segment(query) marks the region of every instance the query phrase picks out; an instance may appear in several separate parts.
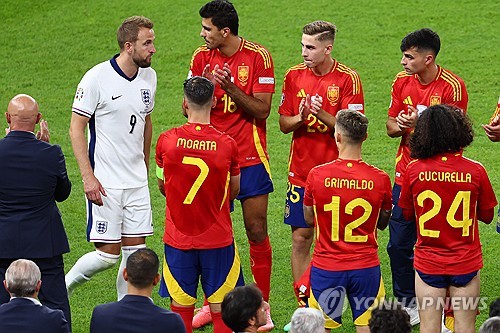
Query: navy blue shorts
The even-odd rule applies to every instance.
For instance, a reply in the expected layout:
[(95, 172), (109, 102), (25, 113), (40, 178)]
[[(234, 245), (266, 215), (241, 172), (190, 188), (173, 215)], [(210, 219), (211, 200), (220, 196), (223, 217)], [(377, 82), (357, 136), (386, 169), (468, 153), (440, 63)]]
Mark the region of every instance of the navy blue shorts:
[(270, 174), (265, 167), (263, 163), (252, 166), (241, 168), (240, 185), (240, 191), (237, 197), (238, 200), (242, 201), (247, 198), (270, 193), (274, 191), (274, 189)]
[(464, 287), (477, 275), (478, 271), (475, 271), (471, 273), (460, 275), (437, 275), (425, 274), (418, 270), (416, 270), (421, 279), (428, 285), (437, 288), (446, 288), (450, 286), (459, 287)]
[(288, 183), (287, 188), (287, 192), (285, 205), (284, 222), (286, 224), (294, 227), (307, 228), (312, 228), (306, 222), (304, 218), (303, 206), (304, 188), (299, 186)]
[(242, 286), (244, 283), (239, 254), (234, 243), (224, 248), (181, 250), (164, 244), (165, 253), (162, 276), (159, 293), (163, 297), (170, 297), (179, 304), (185, 306), (190, 306), (196, 304), (198, 284), (201, 278), (201, 285), (208, 302), (213, 303), (221, 303), (225, 295), (237, 286)]

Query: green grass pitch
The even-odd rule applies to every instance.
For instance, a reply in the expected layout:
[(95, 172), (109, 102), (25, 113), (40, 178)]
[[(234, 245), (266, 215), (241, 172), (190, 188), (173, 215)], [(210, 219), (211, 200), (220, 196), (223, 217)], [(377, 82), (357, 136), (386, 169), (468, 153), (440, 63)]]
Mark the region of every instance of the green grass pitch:
[[(476, 133), (475, 141), (465, 152), (466, 156), (481, 161), (488, 171), (496, 192), (500, 192), (500, 165), (497, 161), (500, 144), (489, 143), (479, 125), (487, 122), (494, 109), (499, 93), (500, 63), (498, 59), (500, 2), (496, 1), (447, 0), (437, 1), (356, 1), (234, 0), (240, 19), (240, 35), (267, 47), (274, 59), (277, 84), (271, 115), (268, 120), (268, 141), (275, 191), (270, 197), (268, 217), (274, 260), (271, 299), (272, 311), (277, 330), (287, 323), (295, 307), (291, 284), (289, 256), (291, 248), (290, 229), (282, 224), (290, 136), (279, 132), (277, 111), (283, 76), (287, 68), (301, 62), (300, 49), (301, 27), (317, 18), (334, 22), (339, 29), (333, 52), (334, 58), (359, 71), (365, 92), (366, 114), (370, 120), (369, 137), (364, 146), (364, 159), (393, 175), (395, 153), (399, 140), (389, 138), (384, 131), (392, 79), (401, 70), (399, 44), (405, 33), (424, 27), (430, 27), (440, 34), (442, 46), (437, 62), (465, 79), (469, 94), (469, 111)], [(70, 198), (60, 205), (72, 251), (65, 256), (66, 270), (82, 255), (94, 247), (85, 241), (85, 209), (81, 178), (71, 149), (68, 131), (73, 97), (79, 80), (89, 68), (118, 52), (115, 31), (124, 18), (137, 14), (150, 17), (155, 23), (157, 53), (152, 60), (158, 75), (158, 87), (153, 118), (155, 143), (160, 132), (185, 122), (181, 114), (182, 83), (187, 74), (191, 54), (201, 43), (198, 10), (205, 1), (183, 0), (112, 1), (106, 0), (83, 1), (65, 0), (36, 1), (24, 0), (3, 0), (0, 5), (1, 56), (0, 61), (0, 105), (5, 111), (9, 99), (20, 92), (30, 94), (38, 100), (44, 117), (49, 123), (53, 142), (61, 145), (66, 156), (69, 174), (74, 186)], [(115, 300), (115, 268), (99, 275), (74, 293), (71, 299), (74, 332), (88, 332), (91, 312), (95, 305)], [(481, 295), (491, 300), (500, 296), (500, 285), (497, 281), (500, 270), (500, 264), (496, 253), (500, 247), (500, 238), (493, 225), (480, 227), (484, 256)], [(150, 188), (154, 213), (155, 234), (148, 239), (148, 245), (161, 255), (164, 211), (164, 199), (157, 190), (155, 176), (150, 170)], [(237, 243), (240, 249), (247, 282), (251, 280), (248, 262), (248, 247), (244, 234), (240, 207), (237, 205), (233, 218)], [(388, 230), (379, 235), (381, 264), (388, 297), (393, 295), (386, 246), (388, 238)], [(344, 326), (336, 332), (354, 332), (349, 310), (344, 316)], [(169, 303), (154, 294), (155, 303), (166, 307)], [(483, 311), (478, 318), (478, 326), (487, 318), (487, 311)], [(211, 328), (203, 328), (201, 332), (211, 332)]]

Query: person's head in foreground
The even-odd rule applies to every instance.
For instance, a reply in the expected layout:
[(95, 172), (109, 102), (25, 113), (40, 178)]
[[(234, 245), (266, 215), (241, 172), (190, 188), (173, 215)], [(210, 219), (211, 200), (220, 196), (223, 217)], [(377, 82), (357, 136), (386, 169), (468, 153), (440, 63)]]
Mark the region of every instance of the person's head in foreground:
[(225, 295), (225, 296), (221, 305), (222, 319), (227, 326), (235, 332), (257, 332), (258, 327), (265, 325), (267, 320), (266, 312), (268, 305), (263, 299), (261, 291), (254, 285), (247, 285), (245, 286), (237, 287)]
[(397, 303), (387, 303), (385, 302), (380, 304), (377, 308), (373, 309), (368, 325), (371, 333), (409, 333), (412, 331), (412, 327), (410, 323), (410, 318), (407, 312)]
[(461, 109), (449, 105), (439, 104), (430, 107), (423, 111), (418, 120), (413, 134), (410, 140), (411, 157), (417, 159), (423, 159), (446, 153), (457, 153), (473, 142), (473, 131), (471, 123), (467, 115), (463, 113)]
[(325, 326), (325, 321), (322, 314), (319, 310), (311, 308), (298, 308), (292, 316), (291, 321), (290, 333), (322, 333), (325, 331), (324, 324)]

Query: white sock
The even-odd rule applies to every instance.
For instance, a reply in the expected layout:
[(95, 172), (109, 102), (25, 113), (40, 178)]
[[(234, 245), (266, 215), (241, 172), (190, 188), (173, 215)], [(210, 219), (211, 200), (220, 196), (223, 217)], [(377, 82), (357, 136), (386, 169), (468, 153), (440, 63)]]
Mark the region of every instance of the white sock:
[(127, 293), (127, 283), (124, 279), (123, 275), (123, 271), (126, 266), (126, 262), (130, 255), (139, 249), (146, 248), (146, 244), (138, 244), (140, 245), (128, 246), (122, 246), (122, 257), (119, 269), (118, 270), (116, 282), (117, 293), (117, 297), (118, 301), (122, 299)]
[(90, 280), (92, 276), (113, 266), (118, 262), (120, 256), (111, 254), (97, 250), (95, 250), (84, 255), (80, 258), (65, 276), (65, 282), (69, 297), (71, 295), (75, 288), (85, 283)]

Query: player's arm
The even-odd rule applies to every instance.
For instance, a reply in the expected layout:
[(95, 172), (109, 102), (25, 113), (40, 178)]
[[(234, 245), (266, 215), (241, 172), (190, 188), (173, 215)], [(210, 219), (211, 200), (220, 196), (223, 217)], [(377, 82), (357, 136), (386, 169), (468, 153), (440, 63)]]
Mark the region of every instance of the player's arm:
[(336, 119), (335, 116), (332, 115), (326, 111), (322, 109), (319, 109), (315, 115), (318, 119), (331, 129), (333, 129), (335, 126)]
[(334, 128), (336, 120), (335, 116), (332, 115), (323, 109), (322, 108), (323, 101), (322, 97), (317, 94), (314, 96), (310, 96), (307, 93), (303, 107), (301, 102), (301, 109), (300, 113), (307, 119), (308, 114), (310, 113), (312, 114), (327, 126), (332, 129)]
[(387, 135), (392, 138), (399, 137), (403, 135), (405, 131), (401, 129), (398, 125), (395, 117), (393, 117), (389, 116), (387, 120), (386, 125)]
[(303, 208), (304, 214), (304, 218), (306, 222), (309, 226), (314, 226), (314, 214), (313, 207), (304, 205)]
[(393, 137), (399, 137), (403, 135), (406, 131), (414, 129), (416, 125), (418, 118), (418, 110), (411, 106), (407, 106), (408, 110), (406, 111), (400, 111), (397, 117), (393, 117), (389, 116), (386, 125), (387, 132), (388, 136)]
[(500, 140), (500, 115), (496, 115), (488, 125), (482, 125), (483, 128), (486, 134), (490, 141), (495, 142), (499, 142)]
[(491, 207), (493, 208), (482, 210), (478, 209), (477, 214), (477, 219), (487, 224), (490, 224), (493, 220), (495, 213), (494, 207)]
[(272, 98), (272, 93), (256, 93), (252, 96), (248, 95), (244, 92), (231, 81), (232, 74), (229, 67), (226, 63), (221, 70), (217, 65), (214, 70), (214, 79), (221, 87), (232, 99), (238, 107), (242, 108), (246, 113), (257, 119), (267, 119), (270, 113)]
[(150, 152), (151, 148), (152, 136), (152, 126), (151, 115), (146, 115), (145, 119), (144, 138), (144, 147), (143, 147), (145, 163), (146, 165), (146, 169), (149, 170)]
[(381, 210), (378, 219), (377, 224), (377, 228), (380, 230), (384, 230), (388, 225), (391, 215), (392, 210)]
[(56, 185), (54, 193), (54, 197), (57, 202), (61, 202), (67, 199), (70, 195), (72, 186), (71, 182), (68, 177), (65, 160), (63, 152), (59, 146), (54, 146), (58, 148), (56, 149), (57, 159), (57, 165), (58, 173)]
[(158, 190), (159, 188), (160, 193), (164, 196), (166, 196), (164, 186), (164, 180), (160, 178), (157, 178)]
[(230, 200), (234, 200), (236, 198), (240, 191), (240, 174), (238, 174), (238, 175), (230, 177)]
[(72, 115), (69, 133), (70, 135), (73, 151), (78, 164), (84, 185), (84, 189), (87, 199), (100, 206), (103, 204), (101, 194), (106, 196), (106, 192), (99, 181), (95, 176), (92, 169), (88, 155), (87, 143), (85, 136), (85, 130), (88, 124), (89, 118), (77, 114), (73, 111)]

